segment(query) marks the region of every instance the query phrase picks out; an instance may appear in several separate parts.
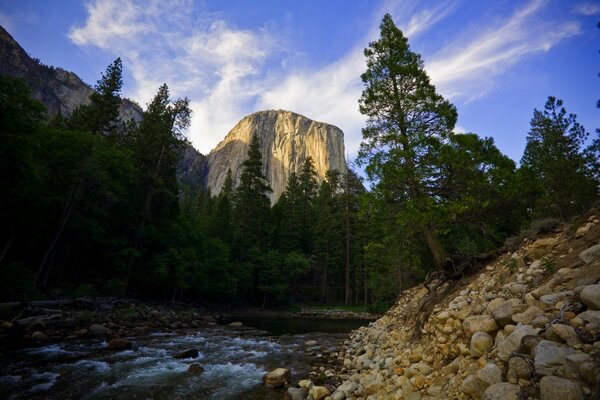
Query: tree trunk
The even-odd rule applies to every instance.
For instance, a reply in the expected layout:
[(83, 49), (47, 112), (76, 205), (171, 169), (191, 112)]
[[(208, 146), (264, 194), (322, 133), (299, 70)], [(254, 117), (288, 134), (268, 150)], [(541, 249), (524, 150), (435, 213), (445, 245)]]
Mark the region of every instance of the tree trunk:
[(435, 264), (438, 271), (442, 266), (446, 260), (447, 256), (445, 251), (441, 245), (437, 236), (431, 229), (425, 229), (424, 232), (425, 239), (427, 244), (434, 259)]
[(350, 239), (349, 216), (349, 209), (348, 204), (346, 201), (345, 212), (346, 210), (345, 217), (346, 232), (345, 243), (345, 304), (346, 306), (350, 304), (351, 300), (350, 274)]

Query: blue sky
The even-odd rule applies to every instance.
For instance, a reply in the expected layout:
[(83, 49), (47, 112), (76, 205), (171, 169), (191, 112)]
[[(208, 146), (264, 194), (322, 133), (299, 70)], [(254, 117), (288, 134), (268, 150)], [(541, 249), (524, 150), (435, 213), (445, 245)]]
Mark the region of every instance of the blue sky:
[(358, 111), (358, 99), (363, 88), (360, 75), (365, 69), (363, 49), (378, 36), (378, 26), (384, 14), (388, 11), (408, 38), (412, 49), (422, 55), (426, 68), (439, 92), (455, 104), (459, 113), (457, 130), (493, 137), (501, 151), (517, 161), (521, 158), (533, 109), (542, 109), (549, 94), (563, 99), (567, 110), (578, 115), (578, 119), (593, 136), (600, 125), (600, 110), (594, 106), (600, 95), (600, 31), (596, 26), (600, 18), (600, 2), (583, 0), (463, 1), (388, 0), (384, 1), (352, 0), (307, 0), (303, 1), (257, 0), (200, 1), (182, 0), (78, 0), (0, 0), (0, 22), (30, 54), (46, 63), (73, 71), (88, 83), (94, 84), (109, 63), (118, 56), (123, 59), (125, 70), (123, 94), (144, 105), (150, 100), (161, 83), (167, 82), (174, 97), (189, 96), (194, 115), (188, 138), (201, 152), (208, 153), (243, 116), (264, 109), (287, 109), (339, 127), (345, 132), (346, 146), (351, 159), (356, 155), (365, 119)]

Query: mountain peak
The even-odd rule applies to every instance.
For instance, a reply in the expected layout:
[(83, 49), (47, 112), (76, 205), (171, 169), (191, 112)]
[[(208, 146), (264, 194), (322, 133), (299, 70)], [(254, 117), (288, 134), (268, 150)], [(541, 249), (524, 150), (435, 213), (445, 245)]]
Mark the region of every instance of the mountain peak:
[(232, 172), (234, 186), (238, 186), (243, 162), (247, 156), (250, 140), (255, 133), (259, 136), (263, 161), (263, 170), (273, 190), (270, 197), (273, 202), (277, 201), (284, 191), (291, 171), (298, 173), (307, 157), (312, 157), (319, 181), (324, 180), (327, 170), (338, 170), (344, 173), (347, 168), (344, 155), (343, 131), (332, 125), (315, 121), (297, 113), (285, 110), (263, 110), (251, 114), (241, 119), (220, 143), (208, 155), (209, 171), (206, 184), (214, 194), (219, 194), (229, 168)]

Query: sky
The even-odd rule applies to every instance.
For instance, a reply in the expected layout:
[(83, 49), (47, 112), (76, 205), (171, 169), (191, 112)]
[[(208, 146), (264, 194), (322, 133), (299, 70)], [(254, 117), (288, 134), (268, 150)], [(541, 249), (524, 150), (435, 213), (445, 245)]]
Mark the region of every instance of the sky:
[(421, 54), (427, 71), (440, 94), (451, 101), (458, 109), (457, 132), (473, 132), (483, 137), (493, 137), (499, 149), (517, 162), (521, 158), (534, 108), (542, 109), (549, 95), (562, 99), (568, 112), (577, 114), (579, 122), (595, 137), (600, 124), (600, 109), (595, 107), (600, 95), (600, 30), (596, 26), (600, 20), (600, 2), (583, 0), (506, 0), (484, 1), (453, 0), (437, 1), (415, 0), (229, 0), (225, 1), (161, 0), (18, 0), (0, 0), (0, 22), (28, 53), (45, 63), (75, 72), (86, 82), (93, 85), (116, 57), (121, 57), (124, 65), (123, 95), (145, 106), (163, 82), (167, 82), (173, 98), (189, 96), (193, 117), (187, 136), (196, 148), (206, 155), (246, 114), (267, 109), (285, 109), (337, 126), (344, 131), (348, 159), (353, 160), (357, 153), (366, 119), (358, 112), (358, 100), (364, 87), (360, 76), (366, 69), (363, 49), (379, 36), (379, 25), (385, 13), (389, 13), (408, 39), (412, 51)]

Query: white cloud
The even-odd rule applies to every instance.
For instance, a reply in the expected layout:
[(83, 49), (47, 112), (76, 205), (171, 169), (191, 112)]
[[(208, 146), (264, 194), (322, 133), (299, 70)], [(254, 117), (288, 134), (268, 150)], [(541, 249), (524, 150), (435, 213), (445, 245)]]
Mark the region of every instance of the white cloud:
[(540, 15), (547, 3), (541, 0), (533, 0), (523, 8), (519, 9), (505, 19), (501, 24), (493, 25), (482, 31), (480, 26), (477, 32), (471, 32), (469, 37), (461, 38), (430, 57), (430, 61), (426, 63), (426, 69), (442, 94), (452, 98), (464, 98), (471, 101), (486, 94), (494, 87), (497, 78), (525, 57), (538, 52), (547, 51), (564, 40), (580, 33), (581, 29), (576, 21), (554, 21), (542, 19)]
[[(460, 5), (460, 1), (425, 4), (419, 0), (409, 1), (389, 0), (373, 14), (371, 28), (339, 59), (325, 66), (313, 67), (308, 58), (294, 50), (285, 40), (284, 34), (264, 26), (251, 30), (237, 28), (217, 14), (209, 14), (195, 9), (196, 3), (190, 0), (155, 0), (148, 3), (137, 0), (96, 0), (87, 6), (89, 16), (83, 26), (73, 28), (69, 34), (72, 41), (82, 46), (96, 46), (121, 57), (135, 80), (134, 89), (125, 94), (142, 102), (149, 101), (160, 84), (167, 82), (174, 96), (190, 96), (194, 113), (189, 138), (202, 153), (209, 152), (244, 115), (263, 109), (287, 109), (339, 127), (345, 132), (346, 146), (352, 159), (357, 152), (365, 119), (358, 111), (358, 102), (363, 86), (359, 76), (365, 71), (364, 47), (379, 35), (378, 27), (384, 12), (390, 12), (397, 24), (409, 38), (414, 51), (421, 52), (414, 44), (413, 39), (425, 37), (434, 25), (453, 14)], [(580, 31), (579, 23), (540, 17), (548, 4), (541, 0), (532, 0), (524, 7), (493, 21), (484, 20), (455, 37), (446, 38), (442, 50), (425, 51), (426, 68), (441, 93), (454, 99), (474, 99), (493, 89), (499, 77), (524, 58), (532, 54), (546, 51)], [(296, 58), (304, 59), (299, 68)]]
[(585, 16), (592, 16), (600, 14), (600, 4), (593, 3), (589, 2), (582, 2), (584, 3), (580, 3), (576, 4), (573, 8), (573, 11), (578, 14)]
[(135, 82), (134, 88), (124, 94), (144, 103), (150, 101), (159, 86), (164, 82), (168, 84), (173, 97), (186, 96), (192, 98), (191, 107), (194, 113), (189, 138), (200, 151), (207, 153), (242, 116), (252, 111), (254, 101), (260, 90), (265, 79), (264, 64), (284, 51), (276, 36), (265, 27), (253, 31), (237, 29), (217, 15), (194, 11), (194, 2), (187, 0), (177, 0), (144, 2), (136, 0), (97, 0), (87, 5), (88, 17), (84, 25), (72, 28), (69, 34), (70, 40), (81, 46), (95, 46), (122, 58), (125, 66), (131, 73)]

